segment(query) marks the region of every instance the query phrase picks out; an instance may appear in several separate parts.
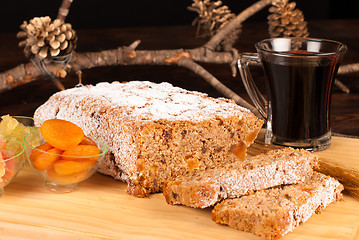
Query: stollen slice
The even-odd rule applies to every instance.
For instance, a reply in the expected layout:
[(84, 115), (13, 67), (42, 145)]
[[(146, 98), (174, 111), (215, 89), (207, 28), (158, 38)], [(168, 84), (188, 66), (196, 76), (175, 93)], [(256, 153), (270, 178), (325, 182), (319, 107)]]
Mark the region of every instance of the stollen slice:
[(213, 205), (226, 198), (236, 198), (250, 193), (254, 191), (284, 184), (292, 184), (302, 182), (307, 178), (311, 176), (313, 172), (313, 167), (317, 162), (317, 157), (313, 154), (305, 150), (298, 150), (291, 148), (285, 148), (274, 150), (243, 160), (239, 160), (232, 164), (224, 165), (226, 166), (207, 170), (194, 172), (177, 178), (173, 181), (166, 182), (163, 189), (163, 193), (168, 204), (180, 204), (197, 208), (205, 208)]
[(216, 205), (212, 212), (212, 220), (219, 224), (224, 224), (240, 230), (253, 233), (263, 239), (277, 239), (291, 231), (301, 223), (306, 221), (315, 213), (319, 213), (329, 204), (342, 198), (341, 192), (344, 188), (336, 179), (317, 172), (314, 172), (311, 178), (307, 179), (305, 182), (296, 184), (276, 187), (258, 191), (253, 194), (234, 199), (227, 199)]

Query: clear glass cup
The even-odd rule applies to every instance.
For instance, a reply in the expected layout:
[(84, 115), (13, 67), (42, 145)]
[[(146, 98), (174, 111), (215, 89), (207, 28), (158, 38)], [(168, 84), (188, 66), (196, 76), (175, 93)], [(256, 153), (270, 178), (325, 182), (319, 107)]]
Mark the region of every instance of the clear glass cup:
[[(6, 146), (5, 150), (0, 150), (2, 155), (2, 159), (0, 161), (0, 197), (3, 195), (4, 191), (4, 187), (8, 185), (16, 176), (19, 172), (21, 168), (22, 168), (25, 161), (25, 149), (24, 145), (20, 142), (15, 140), (10, 139), (6, 139)], [(7, 152), (9, 151), (13, 152), (11, 153)], [(12, 157), (7, 157), (7, 156), (11, 156)]]
[[(35, 132), (27, 135), (25, 138), (26, 156), (30, 165), (44, 178), (44, 186), (49, 190), (61, 193), (65, 193), (74, 191), (79, 183), (91, 177), (96, 171), (100, 163), (102, 162), (107, 151), (106, 145), (99, 141), (93, 141), (100, 150), (100, 153), (96, 155), (88, 156), (79, 155), (75, 156), (64, 155), (55, 153), (51, 153), (45, 150), (37, 147), (43, 144), (45, 141), (42, 137), (40, 132)], [(51, 162), (47, 168), (45, 161)], [(41, 158), (37, 157), (41, 154)]]
[[(331, 94), (332, 87), (338, 68), (348, 48), (342, 43), (330, 40), (307, 38), (274, 38), (261, 41), (255, 44), (257, 53), (250, 53), (242, 54), (237, 61), (243, 83), (251, 99), (258, 110), (266, 120), (265, 142), (315, 151), (323, 150), (329, 147), (331, 143), (330, 112)], [(251, 62), (260, 63), (264, 70), (267, 99), (263, 97), (252, 78), (249, 68)]]

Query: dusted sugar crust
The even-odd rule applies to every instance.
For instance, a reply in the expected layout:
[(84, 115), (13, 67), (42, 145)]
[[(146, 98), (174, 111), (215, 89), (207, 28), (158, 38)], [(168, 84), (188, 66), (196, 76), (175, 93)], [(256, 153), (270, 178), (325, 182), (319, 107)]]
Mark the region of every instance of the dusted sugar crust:
[(133, 81), (126, 83), (100, 83), (95, 86), (87, 86), (77, 87), (56, 93), (45, 103), (36, 110), (34, 117), (44, 120), (54, 118), (64, 119), (72, 122), (81, 127), (88, 136), (104, 142), (108, 147), (109, 151), (99, 169), (100, 172), (128, 183), (128, 193), (136, 196), (143, 197), (150, 193), (161, 192), (164, 182), (189, 172), (222, 166), (245, 156), (247, 147), (254, 141), (263, 123), (253, 113), (230, 100), (222, 98), (212, 98), (204, 94), (175, 87), (168, 83), (157, 84), (145, 81)]
[(236, 198), (254, 191), (284, 184), (292, 184), (302, 182), (307, 178), (311, 176), (313, 172), (313, 167), (317, 162), (317, 157), (313, 154), (304, 150), (298, 150), (291, 148), (285, 148), (278, 150), (274, 150), (230, 164), (225, 166), (207, 170), (194, 172), (185, 176), (181, 176), (173, 181), (166, 182), (163, 193), (168, 204), (180, 204), (198, 208), (205, 208), (213, 205), (226, 198)]
[(244, 231), (253, 233), (263, 239), (278, 239), (287, 233), (291, 231), (301, 223), (306, 221), (315, 213), (319, 213), (329, 204), (342, 198), (341, 192), (344, 188), (338, 181), (333, 178), (317, 172), (314, 172), (311, 178), (302, 183), (295, 184), (258, 191), (253, 194), (234, 199), (228, 199), (223, 201), (215, 206), (212, 212), (212, 218), (216, 223), (228, 225), (234, 228)]

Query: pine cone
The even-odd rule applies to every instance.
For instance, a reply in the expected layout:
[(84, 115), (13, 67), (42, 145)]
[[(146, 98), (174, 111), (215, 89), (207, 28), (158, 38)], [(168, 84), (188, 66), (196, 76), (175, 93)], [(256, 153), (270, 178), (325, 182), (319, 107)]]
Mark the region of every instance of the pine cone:
[(77, 36), (75, 31), (72, 28), (71, 24), (62, 22), (62, 20), (56, 19), (52, 22), (50, 17), (46, 16), (47, 17), (36, 17), (30, 20), (28, 24), (25, 20), (20, 27), (24, 31), (20, 31), (17, 35), (18, 38), (26, 38), (18, 44), (20, 47), (24, 47), (24, 52), (26, 57), (36, 57), (40, 59), (44, 59), (48, 57), (53, 57), (66, 55), (76, 48)]
[(302, 11), (295, 9), (296, 3), (294, 2), (288, 3), (288, 0), (273, 0), (272, 3), (273, 6), (268, 9), (271, 13), (268, 17), (269, 31), (270, 37), (306, 37), (309, 35), (307, 26), (307, 22), (304, 19)]
[[(196, 24), (198, 29), (197, 30), (196, 37), (200, 37), (202, 38), (206, 37), (210, 37), (214, 35), (236, 16), (226, 5), (222, 5), (222, 1), (200, 0), (193, 0), (192, 5), (187, 9), (194, 11), (198, 13), (198, 17), (194, 20), (192, 24), (194, 25)], [(226, 37), (218, 47), (224, 51), (229, 51), (237, 40), (242, 30), (240, 26), (239, 28), (235, 29), (231, 34)]]

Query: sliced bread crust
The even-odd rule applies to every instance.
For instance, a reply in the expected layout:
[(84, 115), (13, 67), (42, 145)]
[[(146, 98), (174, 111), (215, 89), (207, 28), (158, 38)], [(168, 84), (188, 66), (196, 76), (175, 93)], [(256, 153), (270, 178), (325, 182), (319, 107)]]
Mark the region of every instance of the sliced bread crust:
[(228, 199), (223, 201), (215, 206), (212, 212), (212, 220), (219, 224), (224, 224), (240, 230), (253, 233), (263, 239), (277, 239), (291, 231), (301, 223), (306, 221), (315, 213), (320, 213), (326, 206), (335, 201), (342, 198), (341, 192), (344, 188), (338, 181), (333, 178), (317, 172), (314, 172), (311, 178), (307, 179), (305, 182), (281, 187), (277, 187), (258, 191), (253, 194), (234, 199)]
[(284, 149), (275, 150), (262, 154), (218, 168), (203, 171), (199, 171), (180, 177), (173, 181), (166, 182), (162, 191), (168, 204), (181, 204), (192, 207), (199, 208), (205, 208), (213, 205), (226, 198), (236, 198), (254, 191), (284, 184), (291, 184), (301, 182), (312, 175), (313, 171), (312, 167), (317, 163), (317, 157), (313, 154), (304, 150), (298, 150), (291, 148), (282, 148)]

